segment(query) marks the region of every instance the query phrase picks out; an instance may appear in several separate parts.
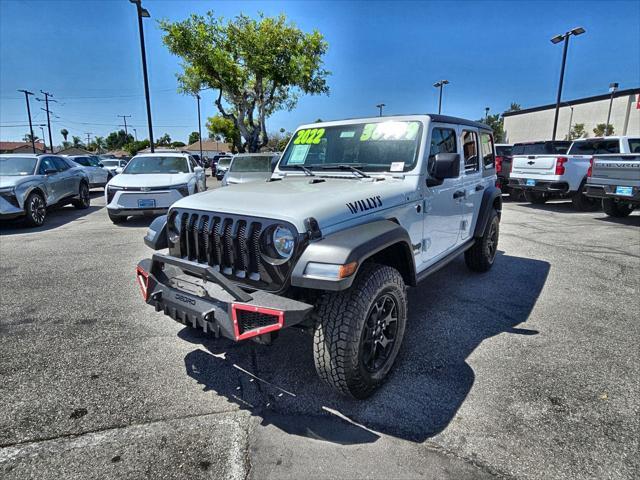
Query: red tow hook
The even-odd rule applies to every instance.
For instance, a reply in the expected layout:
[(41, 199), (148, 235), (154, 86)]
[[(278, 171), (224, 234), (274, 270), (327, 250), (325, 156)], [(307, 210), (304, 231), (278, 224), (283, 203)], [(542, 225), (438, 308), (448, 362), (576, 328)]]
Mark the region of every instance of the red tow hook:
[(148, 276), (149, 274), (142, 268), (138, 265), (136, 269), (136, 279), (141, 291), (143, 297), (146, 302), (148, 299), (148, 285), (149, 281)]

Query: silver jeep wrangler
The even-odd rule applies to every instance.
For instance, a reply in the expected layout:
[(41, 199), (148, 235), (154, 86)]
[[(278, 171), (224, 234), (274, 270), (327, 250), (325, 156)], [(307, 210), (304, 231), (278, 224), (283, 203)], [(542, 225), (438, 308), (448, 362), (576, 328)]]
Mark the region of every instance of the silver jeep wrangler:
[(314, 361), (319, 377), (342, 394), (365, 399), (385, 380), (398, 354), (407, 323), (407, 286), (413, 286), (464, 252), (467, 267), (480, 273), (490, 269), (496, 256), (502, 196), (496, 185), (494, 144), (490, 128), (480, 123), (439, 115), (411, 115), (316, 123), (298, 128), (269, 181), (232, 186), (187, 197), (173, 204), (167, 215), (153, 221), (144, 242), (154, 250), (168, 249), (168, 254), (157, 253), (137, 265), (137, 279), (146, 302), (177, 321), (235, 341), (249, 339), (270, 344), (281, 329), (295, 326), (314, 331)]

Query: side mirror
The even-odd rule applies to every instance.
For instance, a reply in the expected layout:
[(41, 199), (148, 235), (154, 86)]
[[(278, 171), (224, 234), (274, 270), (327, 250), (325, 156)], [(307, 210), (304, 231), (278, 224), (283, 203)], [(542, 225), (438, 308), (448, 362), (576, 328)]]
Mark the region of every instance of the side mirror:
[(123, 170), (123, 168), (122, 167), (118, 167), (115, 169), (115, 173), (117, 174), (121, 174)]
[(46, 174), (44, 175), (50, 175), (57, 174), (58, 172), (58, 170), (56, 169), (46, 169), (44, 173)]
[(429, 176), (439, 181), (449, 178), (457, 178), (460, 174), (460, 156), (456, 153), (437, 153), (429, 162)]
[(197, 166), (195, 167), (194, 168), (194, 173), (200, 173), (204, 171), (204, 170), (201, 166)]

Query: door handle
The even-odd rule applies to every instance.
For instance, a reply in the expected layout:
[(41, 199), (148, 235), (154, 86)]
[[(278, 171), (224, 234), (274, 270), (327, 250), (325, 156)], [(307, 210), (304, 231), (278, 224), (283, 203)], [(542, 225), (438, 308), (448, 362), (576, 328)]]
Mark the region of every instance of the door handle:
[(460, 198), (465, 196), (465, 191), (463, 190), (458, 190), (460, 191), (456, 191), (453, 195), (453, 198), (456, 199)]
[(484, 189), (485, 187), (483, 185), (479, 184), (475, 187), (475, 191), (480, 191)]

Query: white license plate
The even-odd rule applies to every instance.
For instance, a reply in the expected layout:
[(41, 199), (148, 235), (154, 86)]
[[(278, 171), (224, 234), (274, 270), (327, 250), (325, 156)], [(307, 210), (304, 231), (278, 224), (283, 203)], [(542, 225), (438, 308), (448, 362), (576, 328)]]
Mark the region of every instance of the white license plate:
[(616, 194), (619, 195), (628, 196), (632, 196), (633, 194), (633, 188), (630, 186), (617, 186), (616, 189)]
[(138, 199), (138, 208), (155, 208), (156, 204), (155, 199)]
[(531, 179), (527, 179), (526, 181), (526, 185), (529, 186), (535, 186), (535, 180)]

